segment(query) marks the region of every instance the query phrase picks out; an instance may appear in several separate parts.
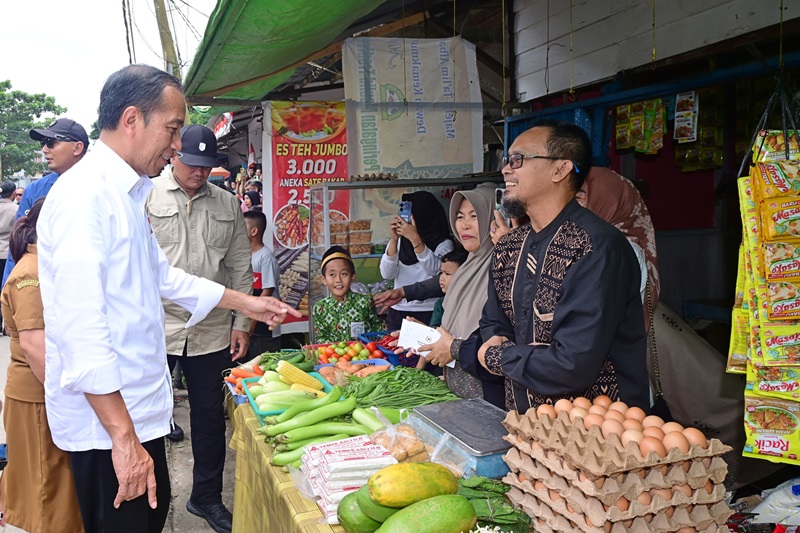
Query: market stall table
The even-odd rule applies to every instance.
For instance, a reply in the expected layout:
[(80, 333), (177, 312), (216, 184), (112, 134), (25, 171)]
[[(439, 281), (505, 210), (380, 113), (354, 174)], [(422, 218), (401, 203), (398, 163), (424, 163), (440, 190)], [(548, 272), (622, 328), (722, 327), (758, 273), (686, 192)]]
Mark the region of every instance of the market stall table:
[(246, 403), (237, 407), (234, 413), (234, 431), (230, 446), (236, 451), (233, 527), (232, 533), (280, 533), (284, 532), (343, 533), (344, 529), (337, 525), (331, 526), (323, 523), (323, 515), (315, 502), (302, 495), (294, 485), (289, 475), (270, 463), (274, 449), (256, 431), (260, 425), (257, 416), (250, 405)]

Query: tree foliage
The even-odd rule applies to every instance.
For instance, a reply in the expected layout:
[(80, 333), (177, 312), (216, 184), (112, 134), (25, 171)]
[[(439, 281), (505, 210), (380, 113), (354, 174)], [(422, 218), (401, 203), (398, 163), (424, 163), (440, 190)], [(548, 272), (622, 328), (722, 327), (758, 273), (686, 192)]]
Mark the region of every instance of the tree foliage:
[(29, 129), (46, 127), (54, 117), (64, 113), (67, 109), (56, 104), (55, 98), (44, 94), (31, 94), (12, 89), (11, 81), (0, 81), (0, 155), (2, 166), (2, 179), (22, 170), (30, 174), (47, 170), (47, 165), (38, 161), (39, 143), (29, 137)]

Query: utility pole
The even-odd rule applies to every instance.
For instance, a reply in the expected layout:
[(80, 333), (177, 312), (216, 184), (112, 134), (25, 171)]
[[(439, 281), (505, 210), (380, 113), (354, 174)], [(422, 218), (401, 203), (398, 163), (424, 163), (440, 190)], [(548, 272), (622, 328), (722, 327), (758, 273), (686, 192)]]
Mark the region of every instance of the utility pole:
[(167, 17), (167, 13), (164, 0), (154, 0), (155, 11), (165, 62), (165, 71), (182, 80), (177, 54)]

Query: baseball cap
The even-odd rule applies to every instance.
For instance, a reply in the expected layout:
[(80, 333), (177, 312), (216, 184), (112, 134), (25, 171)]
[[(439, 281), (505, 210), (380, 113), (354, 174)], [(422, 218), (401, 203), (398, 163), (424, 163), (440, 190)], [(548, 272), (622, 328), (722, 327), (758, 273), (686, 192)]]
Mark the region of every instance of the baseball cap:
[(29, 134), (32, 139), (39, 141), (47, 139), (53, 139), (65, 141), (81, 141), (86, 149), (89, 145), (89, 138), (83, 126), (73, 120), (66, 118), (61, 118), (53, 122), (45, 129), (31, 129)]
[(0, 185), (0, 198), (7, 198), (11, 196), (17, 188), (15, 183), (8, 181), (3, 181)]
[(219, 163), (217, 159), (217, 147), (216, 138), (212, 130), (204, 126), (195, 124), (182, 127), (180, 132), (182, 145), (182, 150), (176, 152), (181, 162), (189, 166), (206, 167), (216, 167)]

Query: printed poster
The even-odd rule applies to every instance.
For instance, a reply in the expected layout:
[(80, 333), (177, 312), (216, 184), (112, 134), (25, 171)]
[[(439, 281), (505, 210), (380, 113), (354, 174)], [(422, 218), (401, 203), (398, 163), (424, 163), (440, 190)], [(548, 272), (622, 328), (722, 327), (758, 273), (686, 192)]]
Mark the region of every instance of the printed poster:
[(482, 104), (474, 44), (459, 37), (437, 39), (373, 38), (359, 37), (345, 40), (342, 51), (348, 123), (350, 175), (391, 173), (402, 179), (458, 178), (466, 173), (481, 172), (483, 168), (482, 133)]
[[(280, 295), (284, 301), (301, 312), (306, 318), (299, 320), (289, 317), (282, 327), (282, 332), (308, 332), (309, 236), (325, 230), (321, 204), (313, 206), (321, 212), (313, 219), (321, 228), (311, 228), (310, 186), (317, 183), (347, 181), (347, 140), (345, 106), (344, 102), (275, 102), (268, 102), (264, 122), (270, 134), (263, 144), (270, 156), (263, 161), (272, 167), (263, 173), (271, 178), (271, 200), (267, 206), (267, 197), (270, 191), (269, 179), (265, 179), (265, 208), (267, 215), (272, 248), (280, 267)], [(349, 215), (349, 196), (346, 191), (338, 191), (330, 205), (330, 219), (347, 219)]]

